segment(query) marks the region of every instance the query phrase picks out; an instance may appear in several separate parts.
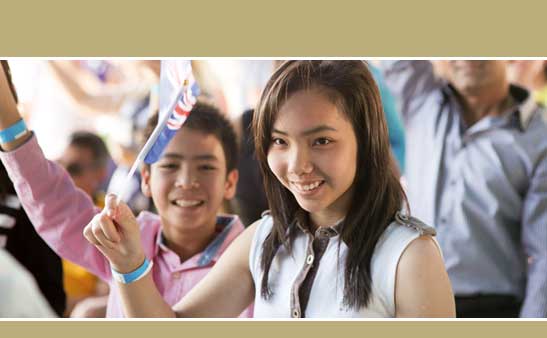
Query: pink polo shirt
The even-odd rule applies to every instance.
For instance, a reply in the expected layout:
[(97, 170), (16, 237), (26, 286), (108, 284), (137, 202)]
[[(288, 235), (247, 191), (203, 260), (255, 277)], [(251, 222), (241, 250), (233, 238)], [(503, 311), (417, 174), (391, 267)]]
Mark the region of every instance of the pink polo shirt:
[[(82, 230), (100, 210), (96, 208), (87, 194), (75, 187), (68, 173), (61, 167), (45, 158), (34, 136), (27, 142), (12, 152), (0, 152), (0, 158), (3, 162), (26, 212), (42, 238), (62, 257), (82, 266), (110, 284), (111, 288), (107, 310), (107, 317), (124, 317), (122, 303), (111, 276), (109, 262), (100, 252), (83, 237)], [(197, 254), (182, 263), (177, 255), (163, 244), (160, 219), (158, 215), (143, 211), (137, 218), (141, 231), (141, 239), (145, 254), (154, 263), (152, 273), (159, 291), (168, 304), (173, 305), (188, 293), (209, 271), (228, 246), (244, 229), (238, 217), (234, 215), (218, 216), (219, 233), (203, 252)], [(239, 316), (252, 318), (252, 305)]]

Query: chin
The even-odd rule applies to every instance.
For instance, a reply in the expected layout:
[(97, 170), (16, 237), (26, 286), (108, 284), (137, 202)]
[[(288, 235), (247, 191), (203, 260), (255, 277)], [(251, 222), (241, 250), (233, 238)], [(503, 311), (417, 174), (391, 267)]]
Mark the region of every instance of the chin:
[(300, 200), (297, 200), (298, 203), (301, 208), (306, 211), (310, 213), (316, 213), (324, 209), (325, 209), (324, 203), (321, 203), (321, 201)]

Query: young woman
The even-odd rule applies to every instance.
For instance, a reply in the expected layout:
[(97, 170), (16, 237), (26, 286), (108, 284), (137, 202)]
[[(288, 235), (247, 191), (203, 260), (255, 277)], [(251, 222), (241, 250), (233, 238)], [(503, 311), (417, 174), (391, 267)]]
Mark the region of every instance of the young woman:
[[(400, 211), (407, 200), (395, 173), (389, 150), (388, 133), (377, 87), (365, 63), (358, 61), (287, 61), (275, 72), (264, 90), (253, 123), (257, 155), (260, 163), (271, 212), (248, 228), (231, 246), (204, 280), (172, 308), (163, 301), (150, 275), (143, 271), (138, 280), (128, 284), (118, 283), (127, 316), (146, 317), (150, 316), (227, 317), (236, 316), (254, 300), (256, 317), (454, 317), (454, 299), (439, 249), (432, 237), (434, 230)], [(115, 197), (109, 195), (105, 212), (90, 223), (85, 232), (87, 238), (110, 260), (112, 268), (120, 273), (139, 274), (143, 261), (136, 220), (125, 205), (116, 203)]]

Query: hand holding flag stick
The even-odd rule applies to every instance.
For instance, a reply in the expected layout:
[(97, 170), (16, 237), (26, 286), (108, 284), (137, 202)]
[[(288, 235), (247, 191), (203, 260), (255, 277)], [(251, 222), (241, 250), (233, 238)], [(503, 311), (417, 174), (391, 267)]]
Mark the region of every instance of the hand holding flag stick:
[(143, 161), (149, 164), (156, 162), (171, 139), (182, 126), (189, 115), (199, 93), (199, 88), (192, 74), (191, 62), (188, 60), (168, 60), (161, 63), (161, 69), (159, 95), (159, 103), (160, 109), (158, 123), (151, 135), (139, 153), (126, 178), (126, 184), (123, 185), (122, 191), (118, 191), (118, 201), (124, 201), (131, 179)]

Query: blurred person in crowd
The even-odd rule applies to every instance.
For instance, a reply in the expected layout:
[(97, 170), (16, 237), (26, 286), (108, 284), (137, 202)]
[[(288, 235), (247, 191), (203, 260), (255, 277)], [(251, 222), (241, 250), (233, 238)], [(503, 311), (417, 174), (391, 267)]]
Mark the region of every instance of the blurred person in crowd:
[(69, 173), (77, 187), (81, 189), (91, 197), (95, 205), (102, 208), (104, 205), (104, 198), (105, 192), (100, 190), (102, 184), (108, 177), (108, 163), (110, 159), (110, 155), (106, 145), (102, 139), (97, 135), (91, 132), (83, 131), (77, 131), (70, 135), (68, 147), (64, 151), (58, 161)]
[(40, 292), (31, 274), (27, 271), (12, 257), (4, 250), (0, 248), (0, 318), (34, 318), (55, 317), (55, 313), (51, 309), (48, 303)]
[[(157, 162), (142, 167), (142, 191), (152, 198), (158, 210), (158, 215), (143, 211), (139, 217), (142, 242), (146, 247), (146, 257), (137, 257), (151, 274), (159, 285), (162, 298), (170, 304), (176, 303), (196, 285), (211, 269), (228, 246), (244, 229), (237, 215), (217, 215), (223, 200), (233, 198), (238, 176), (236, 167), (238, 154), (236, 138), (230, 124), (215, 107), (199, 102), (194, 107), (184, 125), (167, 145), (162, 156)], [(2, 141), (0, 157), (14, 183), (15, 189), (40, 235), (65, 258), (73, 260), (109, 283), (111, 287), (106, 317), (123, 317), (124, 313), (116, 283), (123, 280), (130, 271), (112, 270), (108, 262), (99, 251), (82, 236), (83, 227), (93, 219), (101, 219), (108, 216), (95, 207), (88, 195), (76, 187), (64, 169), (54, 162), (47, 160), (41, 151), (34, 134), (25, 129), (14, 139)], [(4, 131), (24, 123), (8, 90), (4, 75), (0, 72), (0, 130)], [(149, 121), (147, 137), (157, 123), (157, 115)], [(247, 317), (252, 315), (252, 306), (240, 315)], [(116, 203), (111, 195), (105, 204)], [(88, 236), (89, 228), (85, 228), (84, 236)]]
[(513, 60), (508, 63), (509, 78), (512, 82), (526, 88), (532, 92), (536, 101), (547, 108), (547, 60)]
[[(236, 124), (239, 126), (240, 152), (240, 159), (238, 167), (240, 174), (240, 178), (238, 182), (236, 197), (236, 209), (243, 221), (244, 225), (249, 225), (255, 220), (260, 218), (262, 213), (269, 208), (263, 186), (262, 179), (255, 154), (254, 141), (252, 135), (251, 127), (254, 109), (249, 109), (244, 112), (240, 119)], [(378, 68), (369, 64), (369, 68), (378, 86), (387, 123), (391, 149), (399, 168), (400, 174), (404, 173), (405, 149), (405, 140), (404, 131), (398, 110), (397, 109), (395, 99), (387, 87), (380, 71)], [(282, 61), (273, 61), (273, 64), (277, 67)], [(249, 93), (255, 93), (250, 88)]]
[[(98, 208), (104, 207), (104, 200), (105, 192), (101, 190), (102, 182), (107, 179), (110, 156), (106, 145), (102, 139), (94, 133), (83, 131), (79, 131), (72, 134), (69, 139), (69, 144), (58, 161), (69, 173), (76, 186), (84, 191)], [(108, 285), (82, 267), (67, 260), (63, 260), (64, 278), (64, 285), (67, 296), (67, 315), (74, 317), (105, 317), (108, 291)]]
[[(8, 176), (4, 166), (0, 162), (0, 247), (8, 252), (27, 270), (31, 273), (50, 306), (61, 317), (65, 309), (66, 296), (63, 287), (63, 272), (61, 260), (56, 254), (37, 234), (18, 198), (12, 183)], [(15, 99), (17, 97), (9, 76), (9, 68), (6, 61), (2, 61), (2, 67), (8, 76), (8, 80)], [(9, 271), (0, 269), (0, 272)], [(4, 298), (0, 297), (3, 303)]]
[(547, 317), (547, 161), (547, 125), (542, 115), (545, 111), (536, 104), (527, 90), (509, 83), (506, 72), (506, 61), (476, 61), (454, 60), (442, 61), (439, 68), (444, 78), (435, 77), (430, 61), (383, 61), (382, 66), (387, 83), (400, 100), (407, 138), (406, 176), (408, 183), (407, 191), (412, 214), (437, 227), (438, 238), (456, 298), (457, 316), (465, 317)]
[(36, 232), (18, 198), (3, 165), (0, 163), (0, 247), (8, 252), (32, 274), (44, 296), (59, 317), (65, 312), (66, 298), (63, 286), (63, 268), (59, 257), (40, 237)]

